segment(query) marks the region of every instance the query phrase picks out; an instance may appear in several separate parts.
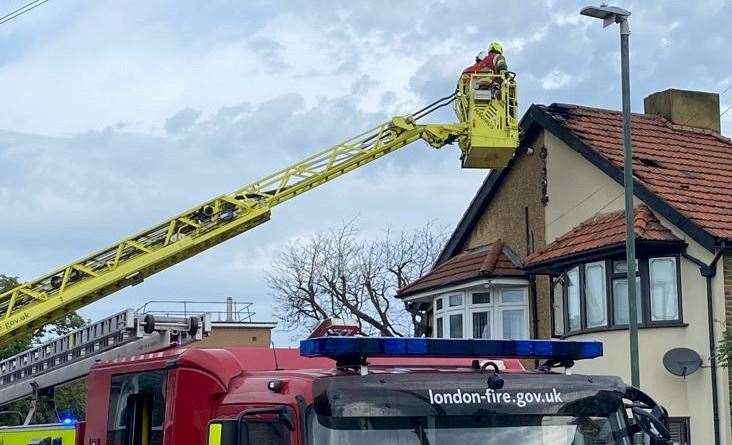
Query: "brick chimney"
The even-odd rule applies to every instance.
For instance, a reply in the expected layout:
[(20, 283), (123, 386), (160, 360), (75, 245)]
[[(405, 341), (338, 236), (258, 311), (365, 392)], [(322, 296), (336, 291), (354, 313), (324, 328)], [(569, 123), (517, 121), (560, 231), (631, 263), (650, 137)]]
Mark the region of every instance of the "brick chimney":
[(673, 89), (669, 89), (664, 91), (653, 93), (644, 99), (644, 110), (645, 114), (659, 115), (676, 124), (681, 125), (711, 130), (719, 133), (721, 128), (720, 123), (720, 112), (719, 97), (717, 93)]

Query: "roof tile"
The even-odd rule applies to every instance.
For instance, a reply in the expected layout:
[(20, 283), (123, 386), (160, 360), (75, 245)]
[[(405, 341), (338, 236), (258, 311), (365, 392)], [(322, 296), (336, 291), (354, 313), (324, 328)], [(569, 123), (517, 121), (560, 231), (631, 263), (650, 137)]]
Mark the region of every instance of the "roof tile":
[[(598, 214), (582, 223), (557, 239), (543, 249), (528, 256), (524, 259), (524, 265), (528, 267), (560, 259), (605, 247), (623, 244), (625, 240), (625, 212), (622, 210), (609, 213)], [(635, 209), (634, 218), (634, 228), (637, 240), (644, 241), (682, 241), (663, 225), (648, 207), (641, 205)]]
[(467, 250), (438, 265), (425, 275), (399, 290), (398, 297), (404, 297), (436, 288), (454, 285), (481, 278), (494, 277), (523, 277), (524, 273), (520, 269), (521, 265), (514, 263), (504, 243), (499, 240), (494, 243)]

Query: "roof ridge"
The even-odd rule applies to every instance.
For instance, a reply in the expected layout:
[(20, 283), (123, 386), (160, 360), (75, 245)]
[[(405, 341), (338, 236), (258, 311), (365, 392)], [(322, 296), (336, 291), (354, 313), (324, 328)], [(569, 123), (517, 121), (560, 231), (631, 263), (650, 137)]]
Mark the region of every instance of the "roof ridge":
[(602, 221), (608, 220), (617, 216), (621, 214), (624, 214), (625, 210), (624, 209), (615, 210), (606, 212), (597, 213), (593, 215), (589, 218), (583, 221), (573, 228), (574, 229), (579, 228), (585, 225), (596, 223)]
[(503, 251), (504, 242), (500, 238), (491, 244), (481, 265), (480, 270), (480, 274), (489, 274), (494, 270), (497, 263)]
[[(695, 133), (702, 134), (714, 137), (725, 143), (732, 143), (732, 138), (727, 137), (713, 130), (678, 124), (674, 123), (663, 116), (654, 114), (631, 112), (631, 116), (642, 117), (651, 120), (657, 120), (664, 124), (669, 128), (681, 131), (687, 131)], [(622, 111), (605, 108), (596, 107), (584, 105), (556, 102), (555, 102), (548, 106), (544, 105), (539, 105), (548, 109), (553, 107), (582, 109), (623, 115)]]
[[(620, 110), (583, 105), (567, 103), (558, 102), (554, 102), (549, 105), (537, 104), (538, 106), (550, 109), (552, 107), (572, 108), (590, 110), (610, 113), (622, 115), (622, 111)], [(644, 117), (652, 120), (656, 118), (662, 118), (661, 116), (635, 112), (631, 112), (632, 116)]]
[[(634, 229), (636, 233), (639, 238), (643, 238), (652, 219), (655, 219), (655, 216), (645, 205), (641, 204), (634, 209)], [(648, 215), (648, 217), (644, 216)]]
[(719, 140), (726, 143), (732, 143), (732, 138), (727, 137), (713, 130), (701, 128), (678, 124), (673, 123), (662, 116), (658, 116), (664, 120), (669, 127), (676, 130), (685, 131), (702, 134), (714, 137)]

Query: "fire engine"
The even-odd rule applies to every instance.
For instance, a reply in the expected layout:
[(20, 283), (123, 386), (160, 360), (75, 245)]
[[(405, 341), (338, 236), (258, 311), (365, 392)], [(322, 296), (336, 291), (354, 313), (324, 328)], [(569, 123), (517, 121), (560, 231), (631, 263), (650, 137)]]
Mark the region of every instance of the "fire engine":
[[(34, 442), (13, 441), (11, 429), (5, 433), (5, 445), (37, 443), (91, 445), (361, 445), (384, 444), (419, 445), (457, 443), (466, 445), (518, 443), (536, 445), (630, 445), (633, 434), (643, 432), (658, 443), (667, 443), (666, 412), (642, 391), (625, 385), (618, 377), (575, 375), (556, 371), (558, 367), (569, 369), (575, 361), (602, 356), (602, 343), (541, 340), (493, 340), (327, 336), (303, 339), (299, 350), (260, 348), (203, 349), (175, 348), (95, 365), (88, 378), (87, 420), (34, 434)], [(545, 362), (535, 370), (524, 370), (519, 359), (541, 359)]]

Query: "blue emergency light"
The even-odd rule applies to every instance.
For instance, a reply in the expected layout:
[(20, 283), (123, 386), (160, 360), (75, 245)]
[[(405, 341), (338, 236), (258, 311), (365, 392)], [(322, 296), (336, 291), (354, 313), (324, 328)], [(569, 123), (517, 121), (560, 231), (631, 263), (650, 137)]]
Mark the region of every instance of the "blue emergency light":
[(585, 341), (517, 340), (457, 339), (362, 337), (342, 337), (335, 336), (305, 339), (300, 344), (300, 355), (306, 357), (327, 357), (337, 361), (375, 357), (425, 357), (448, 358), (497, 358), (576, 360), (596, 358), (603, 355), (603, 346), (601, 342)]

